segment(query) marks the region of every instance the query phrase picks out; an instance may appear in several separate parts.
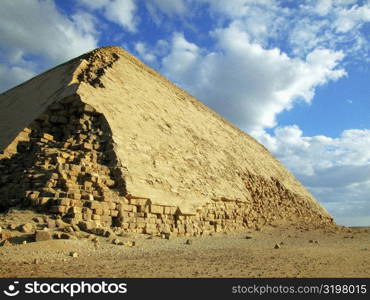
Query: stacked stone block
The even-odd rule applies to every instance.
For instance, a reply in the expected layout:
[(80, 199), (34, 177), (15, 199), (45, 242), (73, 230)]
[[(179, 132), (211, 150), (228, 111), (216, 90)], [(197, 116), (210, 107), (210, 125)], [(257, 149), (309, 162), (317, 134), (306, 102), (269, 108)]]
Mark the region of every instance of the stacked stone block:
[(246, 188), (251, 193), (251, 199), (228, 199), (224, 198), (214, 199), (197, 210), (195, 214), (185, 214), (178, 207), (154, 204), (149, 198), (141, 198), (127, 194), (124, 179), (125, 170), (115, 154), (112, 133), (105, 118), (92, 107), (82, 102), (78, 96), (74, 95), (52, 105), (30, 125), (24, 129), (0, 156), (0, 208), (4, 209), (17, 205), (36, 209), (60, 216), (66, 221), (72, 224), (78, 224), (82, 230), (97, 234), (105, 234), (104, 227), (118, 227), (125, 231), (157, 235), (192, 236), (215, 232), (239, 230), (245, 228), (258, 228), (265, 225), (276, 225), (290, 223), (313, 227), (319, 227), (333, 224), (332, 219), (324, 218), (304, 200), (293, 194), (276, 179), (268, 179), (249, 173), (242, 174)]
[(113, 217), (117, 216), (116, 204), (119, 198), (125, 191), (122, 169), (113, 150), (114, 146), (110, 130), (105, 118), (91, 107), (81, 102), (77, 96), (66, 98), (60, 103), (53, 104), (46, 112), (21, 132), (15, 141), (3, 152), (0, 162), (1, 175), (0, 188), (0, 205), (4, 208), (16, 205), (30, 206), (52, 213), (59, 214), (67, 219), (80, 220), (99, 220), (102, 224), (111, 225)]

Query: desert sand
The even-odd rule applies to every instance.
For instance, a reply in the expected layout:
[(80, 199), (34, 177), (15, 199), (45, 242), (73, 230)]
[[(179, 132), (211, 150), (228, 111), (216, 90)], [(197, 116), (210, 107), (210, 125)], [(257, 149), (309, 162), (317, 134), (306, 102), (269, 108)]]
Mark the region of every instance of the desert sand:
[[(230, 233), (217, 233), (210, 236), (174, 238), (169, 240), (142, 234), (127, 233), (113, 238), (98, 237), (98, 242), (83, 238), (76, 240), (66, 239), (32, 242), (32, 234), (23, 234), (14, 229), (12, 233), (20, 238), (13, 238), (14, 245), (0, 247), (0, 277), (140, 277), (252, 277), (370, 277), (370, 228), (342, 228), (336, 231), (314, 230), (300, 230), (295, 228), (267, 227), (260, 231), (248, 230)], [(38, 214), (27, 211), (14, 211), (0, 216), (0, 223), (4, 228), (9, 222), (16, 224), (28, 221)], [(112, 243), (115, 238), (123, 242), (135, 242), (134, 246), (116, 245)], [(21, 244), (24, 239), (30, 241), (26, 244)], [(77, 257), (72, 257), (71, 252), (77, 253)], [(275, 249), (277, 243), (279, 248)]]

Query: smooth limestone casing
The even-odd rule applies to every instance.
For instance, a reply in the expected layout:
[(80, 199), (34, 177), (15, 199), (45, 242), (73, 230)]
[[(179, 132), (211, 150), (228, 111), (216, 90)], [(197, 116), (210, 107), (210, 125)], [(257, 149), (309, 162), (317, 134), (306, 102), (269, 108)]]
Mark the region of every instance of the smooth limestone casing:
[[(332, 224), (332, 220), (330, 216), (284, 166), (273, 157), (263, 146), (163, 77), (118, 47), (108, 47), (99, 49), (75, 59), (38, 76), (0, 96), (0, 102), (4, 109), (0, 113), (0, 149), (11, 151), (9, 145), (20, 131), (46, 110), (49, 105), (71, 95), (77, 94), (83, 102), (88, 103), (106, 118), (111, 130), (115, 153), (126, 171), (124, 175), (128, 198), (148, 198), (153, 205), (176, 207), (185, 218), (193, 218), (212, 205), (216, 205), (218, 210), (214, 217), (212, 209), (209, 218), (217, 218), (217, 214), (223, 214), (225, 205), (231, 203), (239, 204), (239, 210), (223, 217), (222, 220), (238, 219), (245, 223), (265, 224), (275, 220), (280, 223)], [(207, 221), (211, 227), (218, 225), (212, 221)]]

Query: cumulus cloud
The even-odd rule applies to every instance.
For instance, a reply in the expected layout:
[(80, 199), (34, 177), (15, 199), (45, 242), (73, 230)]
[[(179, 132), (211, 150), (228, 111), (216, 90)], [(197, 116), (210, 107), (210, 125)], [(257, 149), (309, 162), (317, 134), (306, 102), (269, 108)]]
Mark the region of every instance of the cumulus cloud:
[(255, 132), (254, 136), (262, 143), (298, 177), (309, 189), (319, 201), (325, 205), (332, 214), (347, 224), (351, 220), (361, 217), (365, 220), (370, 208), (370, 155), (368, 150), (370, 146), (370, 130), (360, 130), (356, 129), (346, 130), (337, 138), (322, 136), (306, 137), (299, 127), (294, 125), (275, 129), (273, 136), (263, 131)]
[(154, 54), (149, 52), (145, 43), (143, 42), (136, 42), (134, 46), (135, 50), (144, 61), (151, 63), (155, 61), (156, 57)]
[(25, 1), (21, 6), (15, 1), (9, 0), (5, 0), (1, 2), (2, 8), (0, 11), (0, 37), (2, 44), (16, 50), (19, 49), (30, 54), (39, 55), (48, 60), (54, 62), (60, 62), (69, 58), (74, 57), (95, 47), (97, 40), (90, 30), (91, 26), (86, 26), (86, 13), (83, 20), (82, 15), (76, 17), (74, 21), (63, 15), (59, 12), (52, 1)]
[(136, 4), (133, 0), (100, 0), (96, 1), (82, 0), (78, 0), (81, 4), (93, 10), (102, 10), (103, 14), (106, 19), (119, 25), (125, 29), (131, 32), (137, 32), (138, 17), (136, 14), (137, 9)]
[(258, 1), (252, 0), (237, 0), (233, 1), (211, 0), (198, 0), (203, 3), (207, 3), (217, 19), (219, 24), (220, 20), (225, 23), (238, 21), (249, 35), (253, 42), (257, 42), (265, 47), (269, 47), (277, 41), (284, 41), (287, 53), (302, 57), (317, 48), (323, 48), (336, 49), (344, 44), (348, 53), (354, 52), (363, 56), (368, 56), (368, 51), (358, 51), (364, 49), (368, 50), (367, 43), (360, 43), (367, 35), (366, 31), (362, 31), (364, 25), (370, 22), (369, 16), (370, 6), (368, 2), (360, 3), (354, 0), (342, 1), (323, 0), (307, 1), (301, 1), (297, 6), (287, 6), (285, 1), (267, 0)]
[(323, 16), (327, 15), (330, 11), (332, 7), (333, 3), (333, 1), (331, 0), (318, 0), (316, 6), (313, 7), (314, 10), (318, 15)]
[[(60, 13), (53, 2), (48, 0), (44, 1), (24, 1), (20, 7), (18, 1), (5, 0), (1, 2), (0, 19), (0, 35), (1, 45), (0, 60), (2, 62), (2, 71), (0, 75), (1, 90), (9, 88), (28, 78), (47, 66), (54, 65), (81, 54), (96, 47), (97, 43), (97, 38), (93, 23), (93, 18), (85, 13), (79, 13), (68, 18)], [(26, 55), (32, 55), (40, 58), (41, 66), (35, 63), (26, 59)]]
[(231, 24), (228, 28), (215, 30), (213, 34), (217, 42), (218, 47), (217, 51), (209, 52), (188, 41), (182, 34), (174, 33), (171, 50), (168, 56), (163, 58), (163, 70), (170, 77), (176, 81), (181, 83), (201, 100), (244, 130), (250, 131), (276, 126), (276, 116), (284, 110), (292, 108), (295, 101), (302, 100), (308, 102), (312, 100), (315, 88), (331, 80), (335, 80), (345, 75), (345, 70), (336, 68), (339, 61), (343, 58), (343, 54), (325, 49), (316, 50), (309, 54), (304, 61), (297, 59), (292, 59), (278, 49), (265, 49), (258, 44), (251, 42), (248, 34), (240, 29), (237, 25)]
[(159, 40), (153, 45), (149, 45), (144, 41), (139, 41), (134, 43), (133, 48), (133, 53), (136, 55), (145, 62), (149, 64), (153, 67), (155, 68), (160, 66), (161, 61), (159, 58), (167, 56), (169, 52), (169, 43), (165, 40)]
[(192, 78), (197, 77), (198, 75), (196, 70), (198, 62), (200, 58), (200, 49), (196, 44), (188, 42), (185, 38), (183, 34), (179, 33), (175, 33), (172, 38), (171, 49), (169, 54), (163, 58), (162, 62), (165, 73), (175, 80), (185, 84), (189, 84), (189, 89), (193, 82)]
[(154, 6), (164, 13), (171, 16), (172, 15), (176, 15), (185, 13), (187, 11), (187, 7), (185, 1), (183, 0), (155, 0), (147, 2), (147, 5)]
[[(363, 224), (368, 219), (370, 183), (370, 157), (368, 153), (370, 132), (366, 130), (345, 130), (339, 138), (322, 136), (305, 137), (298, 126), (275, 127), (274, 134), (267, 134), (265, 129), (276, 126), (276, 118), (282, 111), (291, 109), (299, 101), (312, 102), (317, 87), (346, 76), (346, 72), (343, 68), (346, 56), (366, 58), (368, 54), (367, 40), (361, 29), (368, 21), (367, 16), (368, 4), (359, 5), (355, 0), (335, 1), (323, 0), (306, 2), (296, 7), (282, 7), (280, 2), (271, 0), (261, 1), (246, 0), (226, 1), (215, 1), (201, 0), (207, 3), (219, 21), (210, 33), (214, 41), (213, 46), (207, 49), (189, 39), (182, 33), (175, 33), (172, 38), (170, 51), (162, 60), (162, 71), (167, 75), (211, 107), (246, 131), (251, 133), (266, 146), (305, 184), (321, 203), (325, 205), (341, 224)], [(276, 46), (284, 44), (284, 51)]]
[(247, 32), (252, 41), (260, 44), (264, 46), (268, 45), (268, 42), (279, 37), (289, 27), (287, 27), (290, 17), (290, 9), (280, 6), (278, 2), (274, 0), (262, 0), (258, 1), (252, 0), (237, 0), (233, 1), (211, 0), (200, 0), (201, 2), (208, 3), (211, 11), (219, 21), (238, 23), (240, 28)]
[(356, 27), (361, 26), (365, 23), (370, 22), (370, 6), (361, 6), (355, 5), (348, 9), (339, 9), (337, 13), (337, 18), (334, 24), (335, 27), (338, 32), (348, 32)]
[(9, 67), (4, 64), (0, 64), (0, 92), (5, 91), (13, 87), (15, 84), (23, 82), (31, 78), (36, 75), (34, 72), (28, 69), (20, 67)]

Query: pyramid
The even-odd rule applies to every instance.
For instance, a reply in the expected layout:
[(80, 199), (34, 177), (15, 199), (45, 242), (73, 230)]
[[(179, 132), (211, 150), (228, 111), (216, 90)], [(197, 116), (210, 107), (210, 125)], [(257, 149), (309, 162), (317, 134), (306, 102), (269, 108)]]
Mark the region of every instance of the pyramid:
[(129, 232), (186, 236), (267, 226), (300, 226), (313, 228), (335, 226), (334, 221), (328, 213), (279, 161), (274, 158), (265, 147), (165, 78), (119, 47), (103, 47), (95, 50), (56, 67), (0, 95), (0, 212), (15, 206), (34, 209), (59, 216), (65, 221), (79, 226), (87, 231), (105, 227), (117, 227)]

